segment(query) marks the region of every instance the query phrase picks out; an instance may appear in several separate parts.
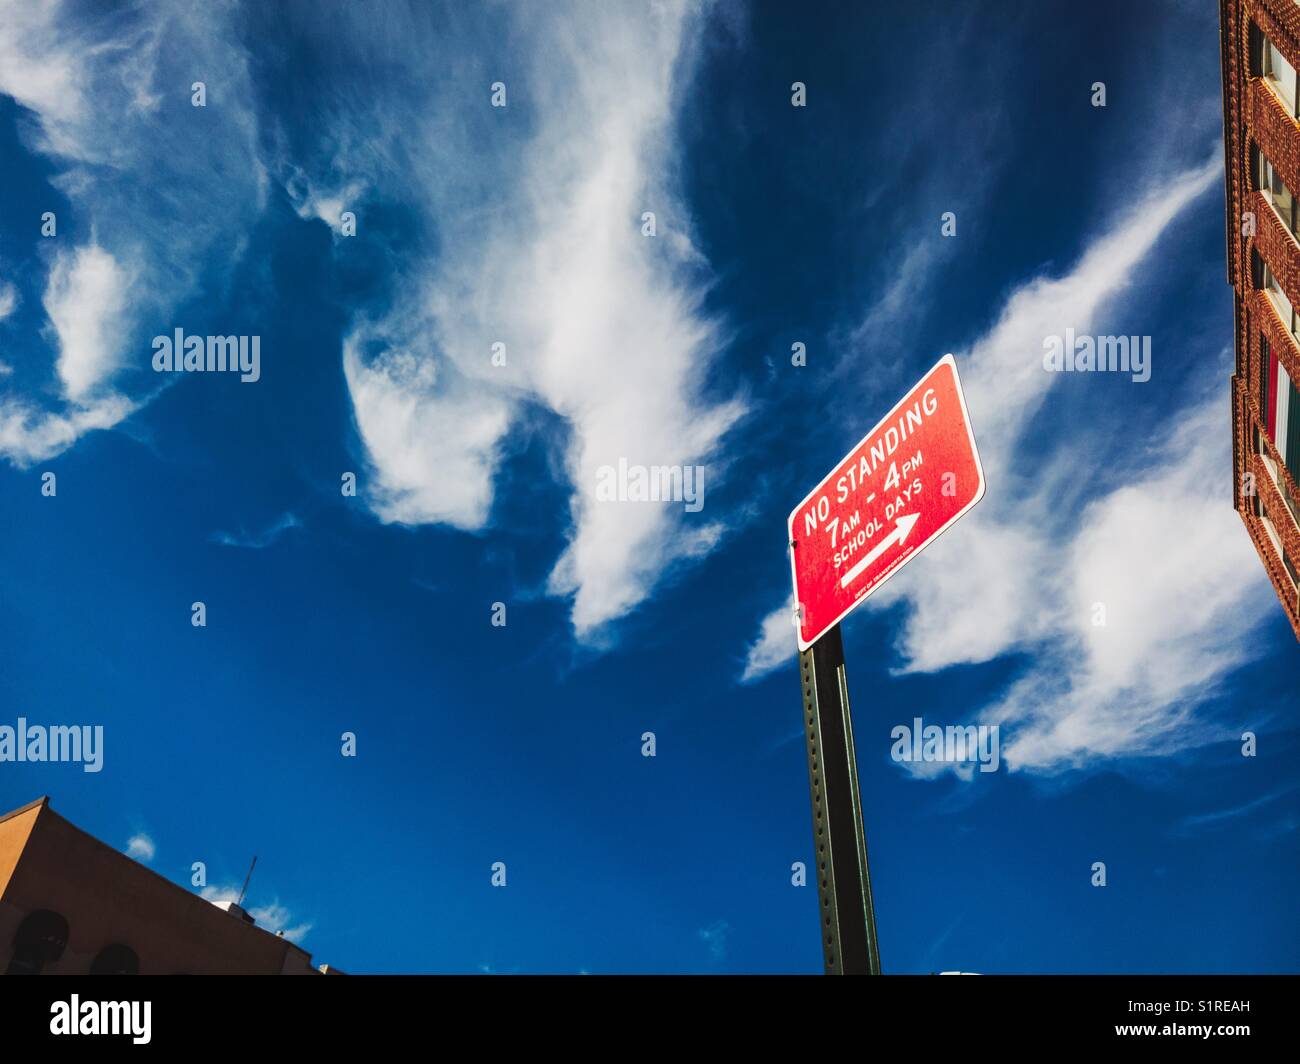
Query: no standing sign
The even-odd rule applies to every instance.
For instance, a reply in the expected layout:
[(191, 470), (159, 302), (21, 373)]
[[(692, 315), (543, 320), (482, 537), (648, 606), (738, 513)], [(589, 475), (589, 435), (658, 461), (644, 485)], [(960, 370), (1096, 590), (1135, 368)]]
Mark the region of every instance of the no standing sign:
[(797, 630), (800, 650), (806, 650), (981, 499), (985, 490), (984, 476), (952, 354), (941, 359), (789, 515), (788, 527), (795, 598), (802, 611)]

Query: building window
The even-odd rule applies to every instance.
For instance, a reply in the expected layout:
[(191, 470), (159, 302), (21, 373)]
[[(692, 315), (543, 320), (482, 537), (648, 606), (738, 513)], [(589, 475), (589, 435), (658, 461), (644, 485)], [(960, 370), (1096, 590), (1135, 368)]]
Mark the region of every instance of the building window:
[(63, 955), (69, 936), (69, 924), (60, 914), (47, 910), (39, 910), (29, 914), (19, 925), (13, 941), (13, 954), (5, 974), (40, 974), (46, 964), (57, 962)]
[(1258, 162), (1257, 181), (1258, 190), (1264, 193), (1292, 236), (1300, 239), (1300, 214), (1296, 199), (1271, 163), (1261, 151), (1255, 151)]
[(1270, 389), (1270, 374), (1272, 363), (1270, 346), (1267, 336), (1261, 333), (1260, 338), (1259, 403), (1260, 410), (1266, 413), (1268, 409)]
[(1270, 356), (1264, 371), (1266, 390), (1262, 407), (1265, 431), (1294, 480), (1300, 483), (1300, 389), (1290, 377), (1284, 364), (1274, 356)]
[[(1278, 555), (1294, 592), (1300, 593), (1300, 572), (1286, 551), (1276, 528), (1261, 501), (1259, 508), (1260, 515), (1264, 528)], [(1300, 608), (1300, 600), (1297, 600), (1297, 607)]]
[(114, 943), (104, 947), (94, 960), (89, 971), (90, 975), (139, 975), (139, 960), (135, 952), (128, 947), (119, 943)]
[(1284, 553), (1281, 539), (1261, 498), (1258, 502), (1258, 514), (1269, 540), (1272, 544), (1276, 553), (1280, 556)]
[(1285, 368), (1279, 365), (1272, 426), (1275, 445), (1293, 481), (1300, 484), (1300, 388), (1286, 376)]
[(1300, 114), (1297, 99), (1297, 76), (1295, 68), (1262, 32), (1256, 31), (1256, 39), (1258, 51), (1256, 61), (1260, 74), (1267, 85), (1271, 88), (1281, 101), (1289, 114), (1294, 117)]
[[(1266, 339), (1261, 337), (1260, 360), (1260, 405), (1263, 433), (1271, 442), (1294, 483), (1300, 484), (1300, 386), (1290, 378), (1285, 366), (1271, 351)], [(1300, 528), (1300, 502), (1256, 429), (1254, 445), (1296, 524)]]
[(1259, 287), (1266, 292), (1278, 316), (1296, 341), (1300, 345), (1300, 321), (1292, 304), (1276, 277), (1267, 263), (1257, 256), (1257, 274)]

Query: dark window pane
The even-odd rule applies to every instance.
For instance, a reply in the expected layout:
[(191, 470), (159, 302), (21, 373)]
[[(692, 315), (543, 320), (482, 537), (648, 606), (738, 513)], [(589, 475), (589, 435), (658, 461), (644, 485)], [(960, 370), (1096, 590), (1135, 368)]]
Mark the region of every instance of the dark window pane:
[(1259, 397), (1261, 413), (1265, 419), (1268, 415), (1269, 383), (1271, 368), (1271, 357), (1268, 339), (1265, 335), (1261, 334), (1260, 343), (1260, 388)]
[(60, 914), (47, 910), (37, 910), (26, 916), (17, 929), (13, 942), (13, 953), (5, 974), (39, 974), (47, 963), (55, 962), (62, 957), (69, 935), (69, 924)]
[(104, 947), (96, 957), (88, 974), (97, 975), (137, 975), (139, 971), (139, 959), (133, 950), (121, 944), (111, 944)]

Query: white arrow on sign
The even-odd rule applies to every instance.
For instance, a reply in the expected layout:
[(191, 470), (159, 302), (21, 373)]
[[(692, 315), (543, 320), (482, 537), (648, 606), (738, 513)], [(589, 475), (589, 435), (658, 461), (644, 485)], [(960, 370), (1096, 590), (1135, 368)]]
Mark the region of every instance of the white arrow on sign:
[(841, 587), (845, 588), (896, 542), (900, 545), (905, 541), (913, 526), (919, 518), (919, 513), (897, 517), (895, 530), (845, 573), (841, 580)]

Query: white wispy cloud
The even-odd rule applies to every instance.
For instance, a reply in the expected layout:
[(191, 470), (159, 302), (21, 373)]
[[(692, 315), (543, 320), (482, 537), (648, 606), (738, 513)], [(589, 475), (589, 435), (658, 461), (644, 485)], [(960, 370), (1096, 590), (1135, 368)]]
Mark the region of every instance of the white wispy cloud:
[[(136, 403), (105, 385), (118, 363), (122, 341), (129, 276), (111, 255), (94, 243), (54, 255), (43, 300), (57, 352), (55, 370), (65, 402), (61, 409), (50, 410), (36, 397), (0, 393), (0, 453), (21, 467), (65, 450), (87, 431), (111, 428), (135, 410)], [(0, 291), (0, 319), (8, 315), (17, 303), (13, 286)], [(0, 377), (12, 376), (12, 367), (0, 362)]]
[(145, 833), (137, 833), (128, 840), (125, 853), (130, 857), (138, 861), (149, 863), (154, 859), (156, 852), (156, 846), (154, 840)]
[[(376, 471), (377, 485), (366, 495), (370, 506), (383, 521), (405, 524), (444, 523), (464, 529), (480, 529), (486, 522), (492, 498), (492, 483), (500, 442), (510, 422), (511, 400), (466, 382), (452, 371), (441, 371), (426, 342), (412, 338), (414, 347), (394, 344), (391, 322), (386, 327), (360, 326), (346, 339), (344, 351), (344, 371), (352, 399), (357, 428)], [(382, 353), (367, 361), (361, 350), (376, 339), (383, 341)]]
[[(14, 285), (0, 280), (0, 322), (11, 315), (17, 307), (19, 298), (18, 292)], [(12, 373), (12, 367), (0, 359), (0, 377), (6, 376)]]
[(312, 927), (310, 923), (294, 923), (294, 917), (288, 909), (277, 903), (253, 908), (248, 910), (260, 926), (274, 933), (283, 933), (283, 937), (296, 944), (300, 944)]
[[(1004, 726), (1003, 758), (1012, 770), (1056, 771), (1107, 758), (1167, 754), (1223, 737), (1196, 710), (1221, 690), (1226, 676), (1252, 658), (1252, 642), (1244, 637), (1267, 615), (1267, 588), (1249, 539), (1222, 493), (1222, 470), (1231, 468), (1230, 438), (1225, 430), (1222, 397), (1216, 394), (1181, 415), (1179, 429), (1151, 454), (1150, 473), (1133, 475), (1125, 485), (1090, 502), (1074, 535), (1061, 537), (1054, 555), (1046, 530), (1032, 535), (1033, 556), (1044, 559), (1042, 569), (1022, 572), (1010, 590), (1044, 625), (1033, 638), (1034, 666), (980, 719)], [(924, 623), (915, 596), (905, 643), (917, 660), (938, 661), (972, 641), (939, 637), (931, 646), (916, 626)], [(1019, 645), (1030, 644), (1020, 614), (1002, 628)], [(959, 617), (977, 609), (958, 594)], [(1003, 552), (1024, 549), (1019, 541), (1002, 540)]]
[[(1167, 753), (1208, 741), (1217, 734), (1196, 712), (1232, 670), (1250, 659), (1249, 642), (1238, 637), (1258, 623), (1266, 596), (1254, 553), (1235, 513), (1223, 500), (1221, 471), (1231, 465), (1221, 394), (1209, 393), (1172, 417), (1178, 428), (1157, 427), (1114, 472), (1120, 485), (1090, 496), (1078, 490), (1074, 459), (1082, 442), (1035, 438), (1033, 469), (1016, 466), (1015, 449), (1061, 376), (1042, 370), (1043, 339), (1071, 328), (1084, 334), (1117, 305), (1138, 268), (1176, 217), (1222, 176), (1216, 161), (1173, 176), (1095, 239), (1068, 273), (1031, 279), (1013, 291), (991, 329), (958, 358), (990, 490), (983, 503), (964, 518), (959, 529), (928, 547), (928, 568), (903, 571), (875, 594), (870, 607), (906, 604), (898, 645), (904, 671), (929, 672), (1027, 650), (1031, 663), (1008, 690), (976, 718), (1003, 728), (1003, 758), (1012, 770), (1054, 772), (1111, 758)], [(796, 644), (778, 639), (775, 619), (784, 609), (769, 615), (750, 651), (747, 679), (779, 666), (796, 654)], [(934, 580), (934, 572), (961, 573), (960, 579)], [(1105, 624), (1094, 624), (1100, 602)]]
[(1078, 333), (1090, 332), (1099, 313), (1129, 287), (1138, 266), (1170, 224), (1193, 200), (1222, 180), (1222, 154), (1213, 155), (1205, 165), (1156, 183), (1100, 237), (1093, 240), (1073, 268), (1062, 276), (1041, 276), (1019, 286), (1009, 297), (992, 329), (972, 346), (961, 362), (962, 384), (971, 410), (979, 409), (980, 454), (984, 465), (996, 472), (1008, 467), (1007, 454), (1060, 378), (1043, 372), (1043, 339), (1071, 327)]
[(249, 533), (243, 530), (237, 533), (220, 531), (212, 534), (211, 541), (220, 545), (248, 549), (262, 549), (274, 543), (284, 532), (301, 527), (301, 522), (293, 513), (286, 513), (261, 531)]
[[(1175, 434), (1148, 441), (1120, 486), (1090, 500), (1062, 495), (1078, 446), (1041, 454), (1032, 476), (1017, 471), (1011, 454), (1059, 376), (1042, 371), (1043, 337), (1092, 330), (1102, 311), (1113, 304), (1172, 220), (1221, 176), (1218, 161), (1168, 180), (1092, 244), (1069, 274), (1035, 279), (1013, 293), (992, 330), (962, 360), (963, 379), (990, 485), (998, 485), (964, 521), (960, 533), (930, 546), (932, 568), (961, 563), (962, 579), (936, 582), (905, 573), (881, 590), (875, 605), (908, 604), (900, 645), (907, 671), (930, 671), (1022, 650), (1033, 652), (1033, 664), (1000, 701), (978, 717), (1004, 728), (1003, 757), (1012, 770), (1056, 771), (1114, 757), (1167, 753), (1208, 740), (1195, 710), (1231, 670), (1249, 659), (1249, 642), (1222, 636), (1251, 629), (1260, 614), (1260, 579), (1252, 549), (1233, 510), (1223, 500), (1217, 471), (1230, 467), (1230, 441), (1222, 426), (1222, 399), (1216, 393), (1178, 414)], [(1094, 624), (1096, 603), (1104, 610), (1104, 625)]]
[[(1203, 813), (1186, 816), (1178, 823), (1178, 833), (1183, 834), (1193, 834), (1203, 827), (1215, 826), (1240, 819), (1269, 806), (1278, 800), (1292, 793), (1298, 785), (1290, 784), (1274, 791), (1238, 805)], [(1279, 824), (1281, 831), (1294, 830), (1294, 820), (1286, 816)]]
[(60, 132), (84, 115), (83, 98), (75, 42), (61, 39), (56, 35), (57, 3), (32, 4), (19, 0), (0, 0), (0, 91), (43, 118), (46, 125), (45, 137), (52, 150), (70, 155), (69, 146), (61, 141)]
[[(245, 911), (256, 920), (257, 926), (273, 933), (283, 932), (283, 937), (299, 945), (314, 925), (306, 922), (295, 923), (295, 918), (289, 909), (282, 905), (277, 900), (264, 906), (252, 907), (245, 906)], [(240, 889), (230, 884), (229, 886), (209, 886), (201, 889), (200, 895), (214, 905), (230, 903), (237, 903), (240, 896)]]
[(283, 183), (296, 213), (303, 219), (318, 219), (337, 232), (341, 226), (342, 214), (349, 210), (356, 214), (365, 190), (360, 181), (342, 181), (331, 187), (314, 184), (306, 173), (297, 167), (290, 167)]
[(747, 652), (745, 665), (741, 677), (741, 682), (749, 682), (760, 678), (792, 661), (798, 650), (796, 632), (794, 625), (794, 606), (792, 598), (769, 614), (761, 623), (759, 633)]
[(62, 381), (64, 394), (71, 400), (80, 401), (95, 391), (116, 368), (122, 336), (123, 315), (130, 278), (112, 255), (93, 243), (70, 252), (59, 252), (50, 271), (44, 298), (44, 307), (58, 339), (57, 373)]
[(23, 399), (0, 396), (0, 453), (21, 467), (62, 452), (88, 431), (108, 429), (122, 421), (134, 408), (134, 404), (123, 396), (111, 395), (86, 406), (70, 405), (61, 412), (47, 411)]
[[(217, 277), (237, 258), (246, 227), (265, 200), (268, 182), (259, 157), (246, 59), (224, 5), (143, 5), (118, 8), (111, 19), (95, 17), (81, 5), (0, 0), (0, 91), (28, 110), (19, 124), (28, 148), (49, 157), (56, 169), (50, 183), (72, 203), (72, 211), (57, 219), (43, 301), (49, 327), (29, 335), (9, 336), (6, 362), (49, 371), (52, 385), (0, 396), (0, 455), (21, 466), (60, 453), (87, 431), (112, 427), (145, 401), (139, 374), (124, 387), (120, 370), (148, 368), (149, 346), (140, 336), (171, 328), (170, 309), (193, 289), (213, 261)], [(207, 109), (190, 107), (189, 86), (198, 79), (212, 83), (213, 97)]]
[(698, 930), (697, 934), (704, 943), (713, 959), (717, 961), (723, 960), (726, 956), (729, 938), (733, 930), (729, 922), (724, 919), (719, 919), (707, 926)]
[[(410, 524), (441, 522), (477, 530), (489, 521), (500, 455), (523, 404), (536, 404), (558, 415), (568, 428), (559, 472), (569, 483), (572, 533), (547, 582), (551, 594), (572, 598), (572, 622), (579, 637), (595, 639), (606, 625), (637, 607), (674, 564), (708, 553), (721, 535), (721, 523), (663, 506), (596, 501), (597, 470), (604, 465), (705, 465), (708, 485), (719, 483), (721, 436), (745, 412), (743, 401), (707, 398), (703, 380), (725, 337), (701, 308), (709, 273), (692, 240), (690, 221), (676, 192), (674, 124), (680, 89), (690, 78), (697, 22), (693, 4), (670, 2), (646, 6), (561, 4), (510, 9), (510, 53), (494, 60), (510, 71), (507, 109), (490, 108), (487, 87), (501, 75), (483, 65), (485, 52), (451, 36), (432, 56), (412, 45), (420, 33), (358, 19), (348, 32), (352, 45), (367, 54), (381, 43), (393, 62), (417, 72), (455, 59), (460, 77), (484, 88), (476, 111), (459, 100), (412, 108), (410, 99), (384, 95), (372, 111), (331, 114), (329, 150), (318, 169), (286, 163), (283, 178), (305, 214), (332, 212), (338, 173), (417, 206), (438, 232), (436, 251), (411, 265), (400, 297), (379, 322), (361, 315), (343, 356), (355, 419), (374, 473), (369, 503), (383, 521)], [(507, 347), (507, 366), (492, 366), (489, 348), (498, 340)], [(645, 211), (656, 213), (657, 236), (641, 235)], [(397, 152), (413, 158), (406, 166), (391, 165)]]

